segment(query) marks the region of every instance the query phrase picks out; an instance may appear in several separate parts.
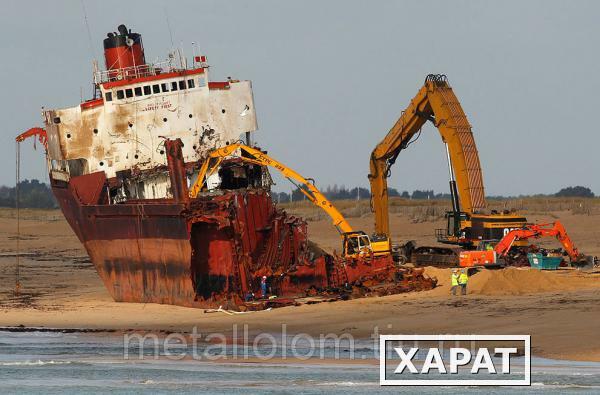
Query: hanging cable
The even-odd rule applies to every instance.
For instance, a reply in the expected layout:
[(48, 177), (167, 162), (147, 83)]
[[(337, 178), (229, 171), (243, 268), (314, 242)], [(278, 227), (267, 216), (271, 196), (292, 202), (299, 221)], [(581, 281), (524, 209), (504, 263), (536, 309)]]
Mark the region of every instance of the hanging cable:
[(19, 296), (20, 292), (20, 207), (19, 202), (20, 198), (19, 194), (20, 174), (20, 143), (18, 140), (16, 143), (16, 175), (15, 198), (16, 217), (17, 225), (16, 250), (15, 282), (15, 296)]
[(165, 16), (168, 29), (172, 48), (174, 47), (174, 44), (173, 35), (169, 19), (167, 9), (166, 7), (163, 8)]
[(96, 53), (95, 53), (93, 41), (89, 24), (87, 16), (86, 8), (85, 7), (84, 0), (81, 0), (81, 5), (84, 18), (84, 23), (87, 31), (89, 43), (90, 51), (93, 58), (94, 59), (96, 59)]

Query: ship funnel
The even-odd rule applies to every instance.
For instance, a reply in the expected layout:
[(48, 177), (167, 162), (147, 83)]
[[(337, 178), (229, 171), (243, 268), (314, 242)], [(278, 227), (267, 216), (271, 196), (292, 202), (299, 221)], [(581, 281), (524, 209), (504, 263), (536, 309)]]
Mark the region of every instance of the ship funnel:
[(145, 65), (145, 57), (141, 35), (137, 33), (133, 33), (122, 24), (117, 28), (118, 32), (109, 32), (104, 40), (104, 49), (106, 70), (116, 70), (138, 66)]

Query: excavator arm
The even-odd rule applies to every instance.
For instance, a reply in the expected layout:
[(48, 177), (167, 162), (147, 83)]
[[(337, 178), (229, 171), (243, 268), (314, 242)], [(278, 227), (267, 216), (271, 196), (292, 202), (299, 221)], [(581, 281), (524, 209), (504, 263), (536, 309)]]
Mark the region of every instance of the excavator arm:
[(196, 198), (204, 186), (207, 178), (217, 170), (223, 159), (232, 155), (239, 149), (244, 155), (240, 155), (239, 159), (255, 164), (272, 167), (278, 171), (285, 177), (299, 187), (300, 191), (314, 204), (324, 210), (330, 217), (337, 230), (342, 234), (353, 233), (353, 229), (343, 216), (331, 203), (316, 187), (311, 179), (306, 179), (297, 172), (259, 150), (240, 143), (236, 143), (211, 151), (208, 156), (204, 161), (200, 169), (196, 180), (190, 189), (190, 198)]
[(445, 76), (441, 75), (428, 75), (423, 86), (382, 141), (374, 149), (370, 158), (370, 179), (372, 209), (375, 215), (375, 233), (381, 235), (389, 235), (388, 198), (387, 181), (391, 168), (400, 152), (411, 144), (425, 122), (429, 120), (435, 125), (447, 147), (460, 199), (461, 210), (472, 214), (485, 207), (484, 189), (480, 163), (471, 127), (461, 106)]
[(572, 262), (580, 261), (585, 258), (574, 245), (567, 233), (563, 225), (558, 221), (553, 223), (534, 225), (529, 225), (525, 228), (512, 230), (496, 245), (494, 249), (498, 256), (503, 256), (508, 252), (515, 241), (532, 238), (551, 237), (555, 237), (561, 244), (570, 258)]

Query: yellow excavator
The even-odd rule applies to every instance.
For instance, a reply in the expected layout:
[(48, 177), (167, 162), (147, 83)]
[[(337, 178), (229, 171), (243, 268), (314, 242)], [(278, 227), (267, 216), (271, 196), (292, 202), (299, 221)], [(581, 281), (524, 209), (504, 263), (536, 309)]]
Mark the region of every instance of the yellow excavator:
[(202, 190), (206, 188), (207, 178), (216, 172), (224, 159), (234, 156), (246, 162), (274, 168), (295, 185), (311, 202), (325, 211), (329, 216), (342, 238), (342, 257), (347, 258), (354, 258), (376, 256), (383, 256), (391, 254), (389, 239), (385, 240), (378, 238), (374, 241), (364, 231), (355, 231), (344, 217), (318, 189), (314, 184), (314, 180), (305, 178), (295, 171), (269, 156), (264, 152), (241, 143), (235, 143), (210, 151), (199, 169), (197, 178), (192, 185), (189, 193), (191, 198), (196, 198)]
[(371, 204), (375, 219), (375, 233), (378, 237), (390, 239), (387, 179), (390, 175), (391, 169), (401, 151), (409, 147), (420, 135), (422, 126), (429, 120), (437, 128), (445, 145), (450, 177), (450, 189), (452, 201), (452, 211), (447, 212), (447, 229), (436, 229), (436, 235), (439, 242), (458, 245), (464, 248), (475, 248), (480, 240), (502, 239), (510, 230), (523, 227), (527, 222), (523, 216), (507, 211), (501, 213), (493, 211), (487, 215), (483, 211), (486, 207), (483, 180), (478, 153), (471, 128), (466, 116), (445, 75), (437, 75), (431, 74), (426, 77), (424, 85), (419, 91), (386, 136), (373, 150), (370, 159), (370, 172)]

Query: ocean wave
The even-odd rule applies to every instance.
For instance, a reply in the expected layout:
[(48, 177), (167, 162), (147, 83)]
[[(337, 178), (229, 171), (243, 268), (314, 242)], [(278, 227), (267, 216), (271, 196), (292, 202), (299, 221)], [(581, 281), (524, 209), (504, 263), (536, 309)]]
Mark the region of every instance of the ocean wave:
[(0, 362), (0, 366), (34, 366), (55, 365), (59, 365), (70, 364), (74, 362), (72, 361), (58, 361), (50, 360), (46, 361), (39, 360), (35, 361), (18, 361), (4, 362)]
[(379, 382), (360, 382), (344, 381), (341, 381), (337, 382), (326, 382), (318, 383), (315, 385), (322, 386), (341, 386), (345, 387), (360, 386), (379, 386)]
[(600, 372), (580, 372), (564, 371), (560, 370), (552, 371), (535, 371), (535, 369), (532, 373), (533, 375), (542, 376), (546, 375), (549, 376), (599, 376)]
[(545, 389), (596, 389), (600, 388), (600, 386), (598, 385), (571, 384), (548, 383), (538, 382), (532, 382), (531, 385), (533, 387), (542, 387)]

